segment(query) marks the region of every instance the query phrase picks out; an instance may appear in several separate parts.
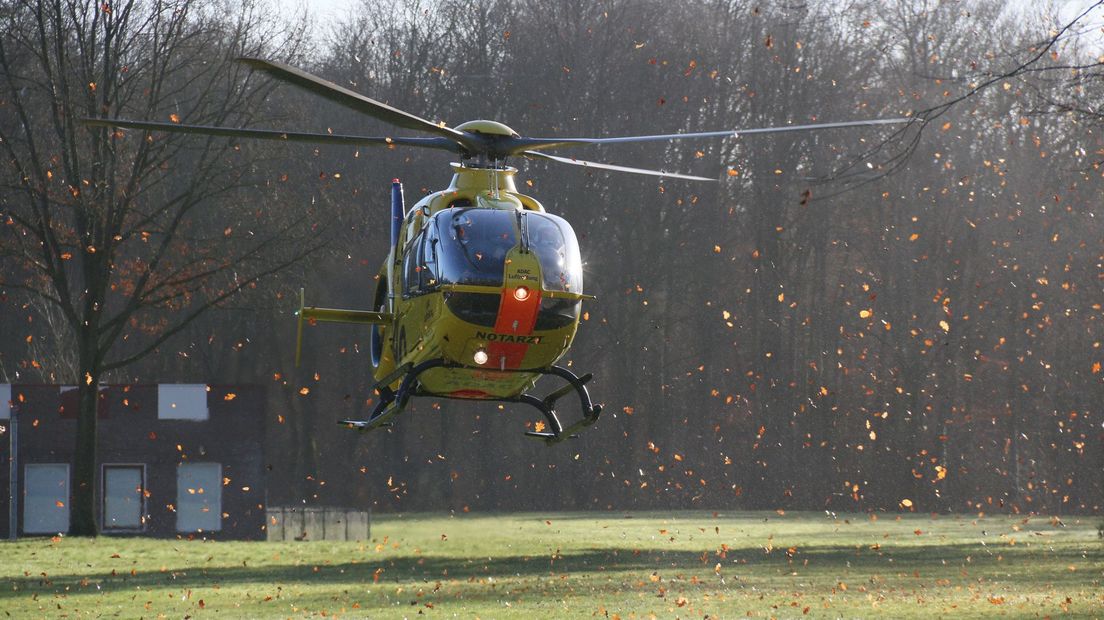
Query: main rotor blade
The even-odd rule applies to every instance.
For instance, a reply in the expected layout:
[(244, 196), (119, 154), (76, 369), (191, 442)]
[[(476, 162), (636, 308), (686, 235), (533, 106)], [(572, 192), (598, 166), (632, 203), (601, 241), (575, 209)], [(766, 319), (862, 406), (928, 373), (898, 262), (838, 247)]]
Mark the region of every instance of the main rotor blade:
[(452, 140), (440, 137), (374, 137), (336, 134), (325, 134), (242, 128), (229, 128), (225, 127), (116, 119), (89, 118), (82, 120), (86, 125), (205, 135), (324, 144), (333, 144), (375, 146), (408, 146), (439, 149), (454, 152), (460, 152), (460, 146)]
[(265, 71), (273, 77), (292, 84), (344, 106), (398, 127), (426, 132), (451, 139), (466, 147), (473, 148), (478, 146), (469, 135), (446, 126), (440, 125), (375, 100), (293, 67), (281, 63), (255, 58), (243, 57), (238, 60), (257, 70)]
[(868, 120), (810, 124), (704, 132), (649, 135), (602, 138), (515, 138), (510, 141), (509, 148), (512, 153), (518, 153), (527, 150), (542, 150), (573, 146), (613, 144), (654, 141), (666, 141), (696, 138), (714, 138), (737, 137), (741, 135), (803, 131), (810, 131), (848, 127), (899, 124), (907, 123), (913, 120), (908, 118), (869, 119)]
[(663, 171), (637, 168), (594, 162), (553, 155), (536, 151), (524, 151), (520, 154), (530, 159), (544, 159), (576, 166), (645, 175), (662, 177), (704, 181), (716, 181), (717, 179)]

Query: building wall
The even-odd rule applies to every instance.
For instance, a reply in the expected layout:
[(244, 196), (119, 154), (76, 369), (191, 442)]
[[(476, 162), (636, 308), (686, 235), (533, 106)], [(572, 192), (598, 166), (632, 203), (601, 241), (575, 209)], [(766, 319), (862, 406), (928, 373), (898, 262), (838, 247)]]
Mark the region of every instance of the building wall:
[[(225, 386), (133, 385), (101, 387), (97, 437), (99, 468), (96, 493), (102, 533), (161, 537), (196, 536), (220, 539), (265, 539), (265, 531), (264, 390), (258, 386)], [(11, 385), (12, 412), (18, 420), (18, 534), (41, 535), (66, 513), (72, 497), (71, 477), (76, 427), (76, 392), (60, 385)], [(7, 432), (0, 435), (0, 532), (9, 532), (9, 470), (11, 421), (0, 419)], [(69, 464), (70, 487), (63, 489), (52, 482), (61, 469), (48, 464)], [(109, 477), (107, 498), (105, 503), (105, 476)], [(141, 488), (134, 488), (135, 480), (141, 480)]]

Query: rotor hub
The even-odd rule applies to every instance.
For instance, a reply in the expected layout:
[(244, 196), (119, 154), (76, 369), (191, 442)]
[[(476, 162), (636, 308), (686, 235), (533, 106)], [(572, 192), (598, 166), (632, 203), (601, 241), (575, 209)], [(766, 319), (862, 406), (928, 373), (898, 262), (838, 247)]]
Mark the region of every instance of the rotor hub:
[(496, 121), (486, 120), (473, 120), (460, 124), (454, 128), (458, 131), (488, 135), (495, 135), (513, 137), (519, 137), (519, 134), (505, 124)]

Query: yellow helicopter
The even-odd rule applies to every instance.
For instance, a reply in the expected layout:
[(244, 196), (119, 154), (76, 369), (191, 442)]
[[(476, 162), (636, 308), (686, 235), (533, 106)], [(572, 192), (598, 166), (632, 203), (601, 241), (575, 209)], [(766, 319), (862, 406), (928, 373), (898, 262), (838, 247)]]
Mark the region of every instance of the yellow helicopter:
[[(365, 431), (385, 426), (416, 396), (525, 403), (538, 409), (548, 423), (525, 434), (550, 444), (561, 442), (598, 420), (603, 407), (593, 402), (586, 386), (592, 374), (578, 375), (557, 363), (569, 350), (579, 325), (582, 301), (595, 298), (583, 292), (583, 271), (579, 245), (571, 226), (562, 218), (547, 212), (537, 200), (518, 191), (515, 181), (516, 169), (505, 164), (508, 157), (517, 156), (597, 169), (699, 181), (716, 181), (705, 177), (586, 161), (544, 152), (563, 147), (636, 142), (733, 137), (737, 135), (907, 123), (907, 118), (882, 119), (707, 132), (603, 138), (524, 138), (502, 123), (480, 119), (452, 127), (429, 121), (364, 96), (290, 66), (262, 59), (242, 58), (250, 67), (397, 127), (427, 133), (430, 137), (377, 137), (293, 132), (112, 119), (85, 119), (87, 125), (328, 144), (424, 147), (448, 151), (459, 156), (448, 188), (427, 195), (407, 210), (399, 180), (392, 182), (390, 250), (377, 275), (373, 310), (348, 310), (305, 306), (301, 291), (296, 352), (298, 362), (304, 321), (371, 325), (370, 357), (379, 400), (367, 420), (340, 420), (340, 424)], [(565, 427), (557, 415), (556, 402), (573, 392), (579, 399), (582, 417)], [(558, 376), (565, 384), (542, 398), (529, 393), (543, 376)]]

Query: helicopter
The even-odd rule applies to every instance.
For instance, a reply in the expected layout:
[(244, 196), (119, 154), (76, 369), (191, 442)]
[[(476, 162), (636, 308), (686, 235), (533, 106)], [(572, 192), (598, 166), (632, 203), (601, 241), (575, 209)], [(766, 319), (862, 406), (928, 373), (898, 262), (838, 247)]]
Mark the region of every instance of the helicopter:
[[(573, 437), (599, 419), (603, 405), (594, 403), (586, 386), (593, 374), (578, 375), (558, 363), (568, 351), (579, 328), (582, 302), (596, 299), (583, 291), (583, 265), (577, 237), (565, 219), (547, 212), (538, 200), (517, 191), (516, 168), (506, 165), (507, 158), (518, 156), (593, 169), (696, 181), (717, 181), (708, 177), (616, 165), (551, 154), (546, 151), (570, 147), (691, 139), (730, 138), (742, 135), (909, 123), (906, 117), (704, 132), (597, 138), (525, 138), (503, 123), (476, 119), (453, 127), (423, 119), (283, 63), (256, 58), (240, 58), (248, 67), (398, 128), (421, 132), (429, 136), (364, 136), (211, 126), (108, 118), (83, 119), (90, 126), (312, 143), (437, 149), (456, 154), (450, 186), (429, 194), (407, 209), (400, 180), (391, 185), (390, 249), (378, 272), (371, 310), (308, 307), (300, 290), (295, 359), (300, 355), (304, 323), (330, 322), (370, 326), (370, 358), (378, 401), (366, 420), (344, 419), (338, 423), (363, 432), (385, 427), (417, 397), (522, 403), (537, 408), (546, 420), (524, 434), (552, 445)], [(578, 398), (582, 415), (566, 427), (557, 416), (557, 401), (572, 393)], [(557, 376), (564, 384), (541, 398), (530, 393), (539, 378)]]

